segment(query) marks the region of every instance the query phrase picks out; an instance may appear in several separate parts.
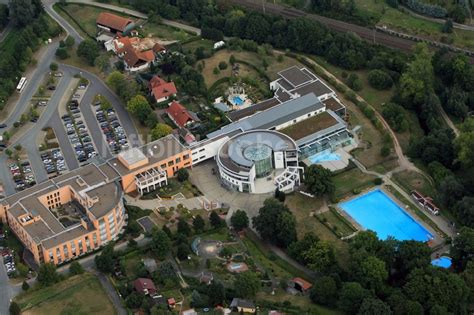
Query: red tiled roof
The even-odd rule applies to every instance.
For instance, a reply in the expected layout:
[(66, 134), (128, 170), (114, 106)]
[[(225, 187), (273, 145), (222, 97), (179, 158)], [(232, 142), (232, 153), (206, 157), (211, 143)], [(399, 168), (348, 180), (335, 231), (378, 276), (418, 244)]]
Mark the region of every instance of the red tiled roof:
[(157, 100), (174, 95), (178, 92), (177, 91), (175, 84), (172, 82), (167, 82), (157, 76), (155, 76), (150, 80), (149, 84), (150, 90), (151, 88), (151, 93), (154, 97)]
[(169, 298), (167, 301), (169, 305), (175, 305), (176, 303), (175, 299), (173, 298)]
[(145, 292), (145, 290), (147, 290), (149, 294), (153, 294), (157, 292), (155, 285), (151, 279), (145, 278), (139, 278), (134, 281), (134, 286), (136, 290), (137, 291), (141, 293)]
[(293, 282), (296, 283), (305, 291), (311, 288), (312, 286), (312, 284), (305, 280), (301, 278), (297, 277), (292, 279)]
[(114, 30), (119, 30), (117, 31), (123, 32), (127, 26), (128, 25), (134, 22), (130, 19), (126, 18), (113, 14), (106, 12), (101, 12), (98, 16), (96, 20), (96, 23), (104, 26)]
[(146, 50), (148, 51), (137, 52), (138, 55), (140, 59), (145, 61), (150, 62), (154, 60), (155, 58), (154, 52), (151, 50)]
[(166, 49), (164, 46), (158, 43), (155, 43), (155, 44), (152, 49), (155, 53), (163, 51), (167, 50)]
[(183, 128), (189, 121), (193, 121), (192, 117), (184, 106), (175, 101), (173, 101), (170, 105), (166, 110), (166, 111), (173, 119), (178, 126)]

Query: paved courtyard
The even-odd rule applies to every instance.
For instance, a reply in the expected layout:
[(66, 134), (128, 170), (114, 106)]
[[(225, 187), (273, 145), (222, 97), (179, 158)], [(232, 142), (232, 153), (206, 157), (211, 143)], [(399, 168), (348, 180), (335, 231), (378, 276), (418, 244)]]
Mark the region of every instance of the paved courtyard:
[[(273, 193), (261, 194), (256, 194), (242, 193), (228, 190), (222, 186), (217, 171), (217, 166), (214, 160), (210, 160), (197, 165), (190, 172), (190, 180), (204, 195), (209, 201), (215, 201), (226, 204), (230, 207), (230, 210), (227, 219), (229, 219), (234, 209), (235, 210), (241, 209), (246, 211), (250, 217), (256, 216), (260, 207), (262, 206), (265, 199), (273, 196)], [(212, 169), (216, 170), (216, 174), (213, 174)]]

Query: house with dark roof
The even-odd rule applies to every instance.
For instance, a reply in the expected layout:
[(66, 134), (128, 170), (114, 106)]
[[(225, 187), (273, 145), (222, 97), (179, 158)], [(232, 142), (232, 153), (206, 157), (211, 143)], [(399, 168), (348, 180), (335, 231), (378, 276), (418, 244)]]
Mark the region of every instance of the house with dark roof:
[(155, 285), (151, 279), (147, 278), (137, 278), (133, 283), (135, 290), (139, 293), (152, 296), (156, 294), (157, 290)]
[(200, 121), (196, 114), (192, 113), (194, 112), (189, 111), (182, 105), (176, 101), (173, 101), (166, 110), (166, 112), (170, 118), (177, 126), (181, 128), (185, 128), (194, 123)]
[(255, 313), (256, 309), (255, 305), (253, 302), (246, 300), (238, 298), (234, 298), (231, 303), (230, 306), (231, 309), (240, 313)]
[(124, 33), (127, 31), (132, 29), (134, 25), (133, 21), (131, 19), (120, 16), (107, 12), (101, 12), (98, 16), (96, 20), (96, 24), (98, 29), (106, 31), (114, 34), (119, 33)]
[(176, 86), (175, 86), (174, 82), (168, 82), (156, 75), (155, 74), (149, 82), (149, 89), (152, 96), (153, 96), (157, 103), (160, 103), (166, 101), (170, 98), (176, 96), (177, 92)]

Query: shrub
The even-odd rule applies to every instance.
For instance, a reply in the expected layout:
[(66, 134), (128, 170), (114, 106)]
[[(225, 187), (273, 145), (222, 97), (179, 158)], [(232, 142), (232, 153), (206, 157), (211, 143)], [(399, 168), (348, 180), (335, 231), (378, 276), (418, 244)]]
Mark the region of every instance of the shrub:
[(228, 65), (225, 61), (221, 61), (218, 66), (220, 70), (224, 70), (227, 69)]
[(183, 168), (181, 169), (179, 169), (177, 173), (177, 177), (178, 181), (182, 182), (186, 181), (189, 177), (189, 173), (187, 169)]
[(56, 54), (57, 57), (62, 60), (66, 59), (70, 56), (69, 55), (65, 48), (58, 48), (55, 54)]
[(375, 185), (381, 185), (383, 182), (382, 178), (375, 178), (373, 182), (374, 182)]
[(368, 81), (371, 86), (376, 89), (381, 90), (388, 89), (392, 87), (393, 83), (393, 81), (389, 74), (382, 70), (375, 69), (375, 70), (370, 71), (368, 75)]
[(58, 64), (53, 62), (53, 63), (50, 64), (50, 70), (53, 71), (57, 71), (58, 69)]
[(347, 84), (352, 90), (357, 91), (363, 90), (362, 89), (363, 85), (361, 80), (360, 79), (357, 74), (350, 74), (347, 80)]
[(390, 153), (390, 147), (388, 145), (384, 145), (384, 147), (383, 145), (380, 151), (381, 156), (383, 157), (387, 157)]

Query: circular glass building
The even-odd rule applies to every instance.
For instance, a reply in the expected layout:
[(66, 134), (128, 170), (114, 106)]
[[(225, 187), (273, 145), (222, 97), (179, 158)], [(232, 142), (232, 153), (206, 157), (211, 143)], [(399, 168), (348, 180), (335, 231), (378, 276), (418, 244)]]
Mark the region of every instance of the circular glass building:
[[(298, 155), (296, 143), (289, 137), (277, 131), (261, 130), (255, 130), (241, 133), (231, 138), (221, 146), (216, 157), (220, 176), (223, 183), (226, 187), (234, 190), (253, 193), (274, 191), (275, 187), (270, 180), (275, 175), (275, 171), (283, 172), (288, 166), (298, 166)], [(261, 179), (268, 187), (267, 191), (263, 191), (257, 187), (257, 179)]]

